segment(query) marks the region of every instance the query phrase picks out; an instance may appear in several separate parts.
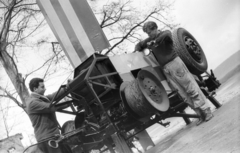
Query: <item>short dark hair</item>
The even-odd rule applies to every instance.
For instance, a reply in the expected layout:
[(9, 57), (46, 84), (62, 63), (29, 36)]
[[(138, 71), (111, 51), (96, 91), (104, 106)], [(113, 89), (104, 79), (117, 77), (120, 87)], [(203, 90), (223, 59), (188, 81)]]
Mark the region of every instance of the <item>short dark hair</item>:
[(144, 23), (143, 27), (143, 31), (146, 32), (147, 30), (148, 29), (153, 30), (158, 28), (157, 24), (156, 23), (152, 21), (147, 21), (149, 22)]
[(29, 85), (30, 90), (33, 92), (34, 88), (38, 88), (40, 82), (44, 82), (44, 80), (40, 78), (34, 78), (30, 80)]

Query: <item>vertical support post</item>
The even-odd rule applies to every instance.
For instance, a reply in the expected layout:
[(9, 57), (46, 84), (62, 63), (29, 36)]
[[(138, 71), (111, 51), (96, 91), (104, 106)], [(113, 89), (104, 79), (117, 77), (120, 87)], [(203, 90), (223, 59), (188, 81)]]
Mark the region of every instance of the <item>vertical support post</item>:
[(136, 135), (139, 139), (140, 140), (138, 140), (142, 147), (145, 152), (148, 148), (149, 147), (154, 147), (155, 145), (151, 138), (146, 130), (144, 130), (142, 131)]
[(111, 136), (115, 144), (115, 150), (120, 153), (132, 153), (131, 149), (129, 147), (126, 142), (119, 134), (116, 133)]
[(87, 1), (88, 0), (37, 0), (37, 3), (54, 34), (72, 65), (75, 68), (89, 57), (96, 51), (100, 51), (104, 49), (109, 47), (110, 45), (94, 14), (91, 9)]

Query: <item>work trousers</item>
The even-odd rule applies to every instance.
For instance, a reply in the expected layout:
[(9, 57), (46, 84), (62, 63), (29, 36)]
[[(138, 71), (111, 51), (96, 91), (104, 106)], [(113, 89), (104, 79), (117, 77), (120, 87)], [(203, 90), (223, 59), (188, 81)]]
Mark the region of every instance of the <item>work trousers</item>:
[(176, 89), (177, 89), (179, 93), (186, 103), (192, 108), (200, 108), (204, 110), (208, 107), (208, 104), (206, 102), (206, 98), (202, 92), (193, 76), (189, 71), (186, 66), (183, 62), (179, 57), (176, 57), (176, 58), (169, 62), (163, 67), (163, 71), (167, 79), (167, 80), (170, 84), (171, 88)]

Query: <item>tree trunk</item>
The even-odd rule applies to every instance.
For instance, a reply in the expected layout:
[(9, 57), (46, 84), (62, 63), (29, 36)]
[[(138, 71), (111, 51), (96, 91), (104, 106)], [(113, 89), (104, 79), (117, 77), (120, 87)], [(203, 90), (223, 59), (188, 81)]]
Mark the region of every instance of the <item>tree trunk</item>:
[(2, 41), (1, 43), (0, 46), (1, 47), (0, 54), (0, 60), (6, 72), (10, 79), (18, 94), (22, 102), (22, 103), (17, 102), (15, 101), (20, 107), (25, 108), (26, 104), (26, 100), (29, 95), (29, 94), (28, 90), (25, 84), (25, 80), (20, 73), (19, 74), (15, 63), (10, 55), (6, 52), (6, 48)]

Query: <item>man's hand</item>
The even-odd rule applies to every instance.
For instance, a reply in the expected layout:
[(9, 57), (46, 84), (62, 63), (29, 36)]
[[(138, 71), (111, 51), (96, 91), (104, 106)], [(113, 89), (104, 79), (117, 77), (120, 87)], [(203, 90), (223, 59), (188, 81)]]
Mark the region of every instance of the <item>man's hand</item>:
[(138, 51), (142, 51), (142, 47), (141, 47), (140, 43), (137, 43), (135, 46), (134, 52)]
[(55, 106), (55, 110), (58, 110), (56, 111), (64, 109), (72, 105), (70, 104), (72, 103), (65, 103), (63, 104), (59, 104)]
[(150, 49), (155, 45), (156, 41), (154, 40), (150, 40), (152, 41), (147, 42), (147, 48), (151, 48)]
[(67, 85), (72, 82), (72, 79), (68, 79), (67, 84)]
[(69, 86), (72, 81), (72, 79), (68, 79), (67, 82), (66, 86), (66, 90), (70, 89), (69, 88)]

